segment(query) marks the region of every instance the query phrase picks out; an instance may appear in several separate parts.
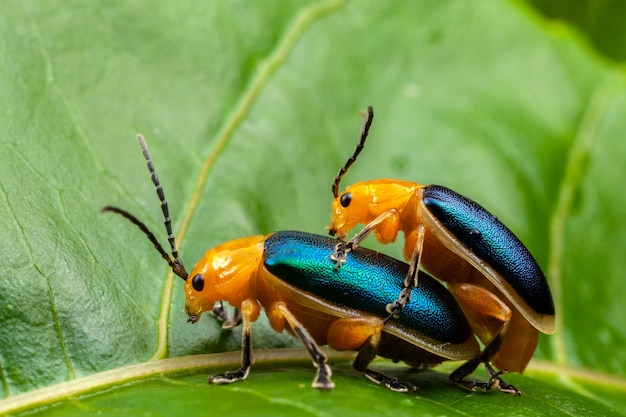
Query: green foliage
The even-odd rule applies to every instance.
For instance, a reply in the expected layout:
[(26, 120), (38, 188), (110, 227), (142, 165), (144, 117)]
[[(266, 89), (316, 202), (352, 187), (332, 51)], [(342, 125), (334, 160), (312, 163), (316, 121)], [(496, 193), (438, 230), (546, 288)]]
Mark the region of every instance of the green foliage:
[[(51, 404), (41, 412), (65, 415), (84, 410), (112, 415), (131, 411), (167, 415), (228, 409), (230, 414), (243, 397), (247, 405), (237, 408), (245, 415), (262, 408), (272, 415), (289, 414), (292, 406), (303, 414), (336, 415), (352, 409), (373, 414), (498, 414), (604, 414), (625, 408), (626, 372), (625, 279), (626, 196), (621, 192), (626, 155), (626, 84), (623, 71), (603, 61), (565, 25), (553, 25), (518, 2), (389, 2), (333, 0), (300, 2), (153, 2), (7, 1), (0, 16), (0, 339), (0, 412)], [(291, 363), (263, 364), (252, 369), (250, 381), (226, 387), (205, 387), (206, 374), (223, 368), (210, 361), (196, 368), (183, 361), (166, 372), (155, 359), (239, 349), (238, 332), (222, 332), (209, 316), (193, 326), (185, 323), (182, 288), (144, 236), (121, 218), (98, 213), (102, 205), (113, 204), (128, 208), (164, 239), (159, 205), (134, 136), (144, 133), (166, 191), (183, 259), (189, 268), (210, 246), (239, 237), (289, 228), (321, 233), (328, 222), (331, 180), (354, 147), (361, 122), (358, 112), (370, 103), (377, 111), (368, 146), (343, 183), (387, 177), (445, 185), (480, 202), (519, 235), (547, 272), (557, 303), (557, 334), (542, 338), (531, 373), (508, 378), (526, 394), (518, 399), (495, 393), (469, 395), (446, 382), (444, 372), (409, 375), (423, 388), (416, 397), (391, 393), (366, 382), (343, 362), (336, 373), (337, 390), (329, 395), (308, 388), (314, 374), (305, 361), (287, 373)], [(295, 344), (260, 322), (253, 330), (255, 349)], [(157, 370), (129, 377), (125, 370), (130, 366)], [(29, 392), (40, 388), (51, 394), (43, 399)], [(68, 394), (64, 387), (76, 382), (82, 389)], [(399, 257), (399, 247), (384, 249)], [(161, 398), (173, 408), (158, 407)]]
[(624, 63), (626, 59), (626, 27), (623, 23), (626, 10), (626, 4), (621, 0), (579, 0), (575, 2), (568, 0), (530, 0), (528, 1), (555, 23), (561, 21), (571, 24), (577, 28), (581, 33), (594, 47), (600, 53), (610, 59)]

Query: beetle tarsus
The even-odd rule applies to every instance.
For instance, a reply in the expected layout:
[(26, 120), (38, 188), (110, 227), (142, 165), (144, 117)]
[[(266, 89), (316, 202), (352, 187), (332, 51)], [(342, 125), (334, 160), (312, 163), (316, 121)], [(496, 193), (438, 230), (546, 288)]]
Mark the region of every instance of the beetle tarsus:
[(512, 385), (505, 382), (500, 376), (508, 372), (506, 370), (502, 370), (496, 371), (489, 363), (485, 363), (485, 366), (490, 377), (487, 383), (490, 389), (497, 388), (501, 392), (511, 394), (517, 396), (521, 396), (521, 391), (520, 391)]
[[(521, 395), (520, 391), (512, 385), (505, 382), (500, 376), (508, 371), (496, 371), (490, 363), (482, 361), (480, 356), (477, 356), (464, 364), (456, 370), (449, 376), (450, 380), (463, 388), (472, 391), (479, 389), (486, 392), (496, 388), (501, 392), (517, 396)], [(487, 382), (471, 381), (465, 380), (465, 377), (472, 373), (481, 362), (483, 362), (490, 378)]]
[(208, 382), (210, 384), (229, 384), (237, 381), (246, 379), (249, 373), (250, 366), (243, 366), (236, 371), (223, 373), (224, 374), (216, 374), (209, 377)]
[(384, 321), (385, 324), (392, 319), (398, 319), (405, 305), (410, 301), (412, 289), (415, 287), (411, 286), (403, 289), (399, 296), (397, 300), (391, 303), (387, 304), (386, 311), (390, 314)]
[(393, 209), (385, 212), (368, 224), (358, 233), (348, 241), (339, 240), (330, 259), (336, 262), (336, 269), (339, 269), (345, 261), (348, 253), (359, 246), (362, 241), (382, 223), (386, 220), (393, 217), (397, 214), (397, 210)]
[(504, 372), (498, 372), (498, 374), (490, 378), (488, 382), (466, 381), (456, 381), (457, 384), (462, 387), (471, 391), (476, 391), (477, 388), (485, 392), (493, 390), (495, 388), (504, 393), (509, 394), (516, 396), (521, 396), (521, 392), (515, 387), (505, 382), (499, 375)]
[(331, 368), (325, 363), (320, 367), (318, 367), (317, 373), (312, 385), (313, 388), (325, 390), (329, 390), (333, 389), (336, 385), (329, 379), (332, 374)]
[(416, 392), (418, 388), (414, 385), (409, 383), (399, 381), (397, 378), (388, 376), (382, 373), (370, 369), (366, 369), (364, 373), (366, 377), (377, 384), (386, 386), (389, 389), (396, 392)]
[(342, 265), (346, 262), (347, 258), (347, 254), (354, 248), (351, 242), (339, 241), (335, 246), (334, 250), (330, 257), (332, 261), (336, 262), (335, 269), (340, 269)]

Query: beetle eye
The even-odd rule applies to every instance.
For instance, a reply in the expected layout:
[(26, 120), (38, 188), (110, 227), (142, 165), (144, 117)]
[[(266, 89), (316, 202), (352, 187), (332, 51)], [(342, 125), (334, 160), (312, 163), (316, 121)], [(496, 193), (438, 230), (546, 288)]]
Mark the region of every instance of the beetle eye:
[(195, 290), (199, 292), (203, 290), (204, 284), (204, 278), (202, 274), (198, 274), (193, 277), (192, 282), (192, 286)]
[(340, 202), (341, 206), (345, 208), (349, 206), (351, 202), (352, 197), (351, 193), (347, 192), (348, 193), (344, 193), (340, 198)]

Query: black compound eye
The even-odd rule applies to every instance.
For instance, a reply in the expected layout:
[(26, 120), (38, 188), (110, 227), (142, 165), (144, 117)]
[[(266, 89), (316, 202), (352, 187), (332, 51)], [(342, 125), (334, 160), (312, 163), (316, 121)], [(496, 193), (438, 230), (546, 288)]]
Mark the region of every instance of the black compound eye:
[(352, 197), (351, 193), (347, 192), (348, 193), (344, 193), (340, 198), (340, 202), (341, 206), (345, 208), (349, 206), (351, 202), (352, 198)]
[(199, 292), (203, 290), (204, 284), (204, 278), (202, 274), (198, 274), (193, 277), (192, 282), (192, 286), (195, 290)]

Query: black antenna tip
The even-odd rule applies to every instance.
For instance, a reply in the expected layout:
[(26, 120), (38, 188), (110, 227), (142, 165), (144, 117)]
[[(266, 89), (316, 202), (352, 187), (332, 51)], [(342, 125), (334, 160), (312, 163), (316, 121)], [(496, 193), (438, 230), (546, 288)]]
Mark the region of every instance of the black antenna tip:
[(363, 123), (359, 142), (356, 147), (353, 153), (341, 169), (335, 178), (331, 188), (334, 198), (338, 198), (339, 194), (339, 187), (341, 179), (346, 173), (349, 168), (356, 160), (356, 159), (362, 150), (374, 117), (373, 108), (370, 104), (367, 108), (367, 113), (362, 112), (364, 120)]

